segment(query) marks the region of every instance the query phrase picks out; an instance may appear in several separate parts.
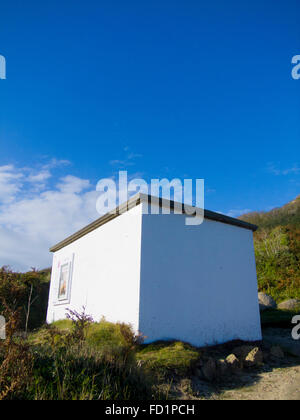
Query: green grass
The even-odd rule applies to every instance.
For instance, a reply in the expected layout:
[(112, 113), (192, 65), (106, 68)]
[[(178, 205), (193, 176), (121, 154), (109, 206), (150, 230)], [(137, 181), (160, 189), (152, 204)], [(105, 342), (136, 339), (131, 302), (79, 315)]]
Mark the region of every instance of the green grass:
[(120, 325), (111, 323), (105, 320), (101, 320), (99, 323), (95, 323), (90, 326), (87, 331), (87, 343), (92, 346), (97, 348), (101, 348), (106, 345), (115, 346), (125, 346), (126, 342), (121, 332)]
[(278, 289), (276, 286), (272, 287), (268, 289), (260, 290), (264, 293), (266, 293), (270, 295), (275, 301), (278, 304), (290, 299), (300, 299), (300, 288), (298, 284), (289, 286), (287, 285), (283, 288)]
[[(134, 335), (130, 327), (122, 324), (113, 324), (104, 319), (99, 322), (89, 325), (85, 331), (84, 345), (77, 347), (76, 341), (69, 347), (69, 337), (73, 330), (73, 323), (69, 320), (57, 321), (50, 326), (39, 329), (30, 335), (29, 339), (35, 355), (34, 376), (36, 384), (29, 397), (39, 399), (97, 399), (100, 394), (101, 399), (133, 399), (157, 397), (157, 393), (161, 384), (171, 383), (179, 377), (184, 378), (189, 377), (196, 363), (201, 356), (201, 350), (190, 345), (179, 341), (158, 342), (142, 345), (129, 341), (130, 333)], [(261, 314), (262, 326), (290, 328), (292, 318), (297, 312), (284, 311), (276, 309), (266, 311)], [(251, 388), (244, 388), (242, 392), (251, 392)]]
[[(86, 340), (87, 344), (96, 349), (102, 350), (106, 347), (123, 347), (127, 345), (126, 341), (121, 331), (121, 324), (114, 324), (103, 319), (100, 322), (92, 324), (86, 328)], [(47, 328), (42, 328), (31, 333), (29, 337), (29, 341), (34, 344), (40, 345), (47, 344), (49, 337), (49, 333)], [(71, 333), (73, 329), (72, 321), (66, 319), (57, 321), (51, 324), (51, 327), (57, 328), (57, 341), (59, 335)], [(125, 327), (130, 330), (129, 326)], [(55, 333), (54, 338), (55, 340)]]
[(52, 323), (51, 325), (52, 325), (60, 330), (63, 330), (68, 332), (72, 330), (72, 322), (70, 320), (64, 319), (66, 320), (60, 320)]
[[(31, 333), (24, 345), (15, 341), (11, 352), (7, 353), (4, 348), (0, 349), (0, 367), (2, 362), (8, 371), (1, 376), (0, 369), (0, 389), (2, 383), (9, 392), (4, 398), (9, 399), (64, 400), (82, 400), (131, 399), (135, 400), (157, 398), (154, 376), (147, 374), (136, 358), (136, 351), (139, 347), (137, 338), (129, 325), (121, 324), (113, 324), (104, 320), (98, 323), (87, 324), (82, 335), (78, 335), (79, 321), (61, 320)], [(27, 371), (22, 368), (26, 361)], [(18, 373), (24, 371), (24, 376)]]
[[(94, 323), (86, 328), (85, 337), (86, 345), (93, 351), (97, 351), (103, 355), (109, 355), (114, 358), (118, 357), (129, 356), (133, 364), (135, 359), (138, 363), (142, 362), (143, 369), (148, 373), (149, 378), (154, 377), (159, 380), (176, 376), (188, 376), (193, 366), (200, 356), (200, 351), (187, 343), (179, 342), (158, 342), (146, 345), (133, 344), (125, 338), (130, 336), (131, 327), (118, 324), (109, 323), (104, 319), (98, 323)], [(63, 351), (68, 348), (68, 336), (73, 330), (73, 326), (71, 320), (62, 320), (53, 323), (50, 327), (44, 327), (30, 334), (29, 339), (30, 344), (34, 346), (43, 347), (51, 345), (58, 349), (62, 347)]]
[[(193, 365), (200, 355), (199, 350), (186, 343), (180, 342), (158, 342), (146, 345), (140, 345), (135, 347), (136, 359), (142, 361), (144, 366), (149, 370), (154, 371), (159, 374), (165, 376), (172, 374), (184, 375), (188, 373)], [(86, 330), (86, 343), (92, 348), (100, 350), (111, 349), (121, 349), (127, 346), (126, 340), (121, 332), (120, 325), (109, 322), (104, 319), (97, 323), (91, 324)], [(49, 339), (46, 329), (40, 329), (30, 335), (30, 342), (34, 344), (45, 345)], [(72, 322), (69, 320), (54, 321), (51, 325), (59, 330), (59, 334), (72, 332)], [(59, 338), (57, 338), (57, 343), (59, 343)]]
[(165, 377), (176, 374), (183, 376), (188, 374), (196, 361), (200, 358), (200, 354), (199, 350), (186, 343), (180, 342), (158, 342), (152, 344), (141, 346), (142, 347), (137, 353), (136, 358), (142, 361), (146, 369), (148, 369), (163, 377)]
[(87, 343), (82, 343), (77, 346), (76, 343), (63, 348), (57, 348), (50, 350), (42, 346), (36, 349), (34, 358), (33, 377), (26, 395), (26, 399), (47, 400), (99, 400), (132, 399), (136, 400), (143, 399), (151, 399), (153, 394), (151, 381), (145, 376), (143, 371), (137, 364), (134, 358), (129, 358), (122, 355), (116, 356), (109, 352), (102, 353), (92, 348)]

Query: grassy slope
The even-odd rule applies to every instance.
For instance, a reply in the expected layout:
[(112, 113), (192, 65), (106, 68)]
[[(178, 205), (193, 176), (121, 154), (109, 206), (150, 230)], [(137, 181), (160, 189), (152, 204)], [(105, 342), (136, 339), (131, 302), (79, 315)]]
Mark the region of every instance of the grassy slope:
[(279, 226), (289, 226), (300, 227), (300, 195), (296, 199), (280, 208), (276, 208), (268, 212), (254, 212), (246, 214), (240, 217), (243, 220), (257, 225), (262, 228), (270, 229)]
[[(147, 345), (139, 345), (135, 346), (136, 359), (141, 361), (146, 370), (162, 378), (166, 378), (175, 374), (182, 376), (187, 375), (195, 362), (198, 360), (200, 355), (199, 350), (186, 343), (178, 342), (158, 342)], [(117, 353), (127, 345), (126, 341), (120, 329), (120, 325), (111, 323), (103, 319), (98, 323), (94, 323), (86, 329), (86, 343), (93, 349), (102, 351), (108, 347), (110, 352)], [(30, 333), (29, 340), (30, 344), (35, 346), (48, 344), (49, 338), (49, 330), (42, 328)], [(69, 320), (61, 320), (50, 324), (56, 329), (67, 334), (72, 331), (72, 322)], [(55, 341), (59, 342), (59, 332), (56, 337), (53, 337)]]
[(278, 302), (291, 298), (300, 298), (300, 195), (296, 199), (282, 207), (274, 209), (269, 212), (256, 212), (243, 215), (241, 219), (259, 226), (258, 230), (254, 235), (256, 254), (259, 290), (268, 293)]

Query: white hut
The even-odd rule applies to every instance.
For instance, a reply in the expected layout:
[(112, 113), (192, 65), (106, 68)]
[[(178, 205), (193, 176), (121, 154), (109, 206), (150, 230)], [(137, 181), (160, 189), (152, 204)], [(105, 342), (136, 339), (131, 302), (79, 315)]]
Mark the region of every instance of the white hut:
[[(52, 248), (54, 255), (47, 319), (49, 323), (66, 317), (66, 308), (80, 310), (84, 305), (87, 311), (97, 322), (103, 315), (108, 321), (129, 323), (146, 337), (146, 342), (175, 339), (185, 341), (197, 346), (202, 346), (225, 342), (235, 339), (254, 341), (261, 339), (261, 333), (253, 236), (256, 227), (245, 222), (205, 210), (203, 224), (196, 226), (186, 226), (184, 214), (177, 214), (173, 211), (169, 214), (146, 214), (151, 197), (140, 194), (114, 211), (107, 214)], [(176, 203), (161, 199), (157, 205), (160, 209), (166, 206), (176, 207)]]

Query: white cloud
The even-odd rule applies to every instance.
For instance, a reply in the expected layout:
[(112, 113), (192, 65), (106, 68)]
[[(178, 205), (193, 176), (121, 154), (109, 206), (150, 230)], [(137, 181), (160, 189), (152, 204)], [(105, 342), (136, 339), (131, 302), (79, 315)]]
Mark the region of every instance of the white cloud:
[(0, 166), (0, 202), (11, 202), (14, 198), (16, 194), (20, 191), (22, 183), (21, 184), (21, 179), (24, 175), (17, 171), (13, 165), (7, 165), (5, 166)]
[(119, 159), (111, 160), (109, 163), (114, 166), (117, 166), (122, 169), (126, 169), (126, 167), (133, 166), (136, 164), (136, 160), (143, 157), (143, 155), (142, 154), (130, 152), (130, 148), (127, 146), (123, 149), (125, 153), (126, 151), (126, 157), (125, 155), (124, 159)]
[(58, 188), (61, 192), (73, 194), (80, 193), (90, 187), (90, 181), (88, 180), (81, 179), (74, 176), (69, 175), (63, 178), (62, 178), (60, 183), (58, 184)]
[(217, 213), (228, 216), (233, 218), (237, 218), (245, 214), (252, 212), (254, 210), (248, 209), (233, 209), (226, 212), (227, 211), (216, 211), (216, 213)]
[(51, 169), (63, 166), (67, 166), (72, 164), (71, 163), (69, 160), (65, 160), (61, 159), (52, 158), (48, 163), (43, 165), (43, 168), (46, 169)]
[(242, 215), (252, 212), (252, 210), (250, 209), (234, 209), (230, 210), (230, 211), (226, 213), (226, 215), (234, 218), (240, 217)]
[[(47, 186), (47, 181), (52, 175), (48, 169), (37, 172), (33, 169), (29, 170), (31, 175), (26, 176), (28, 169), (17, 169), (11, 165), (0, 167), (0, 265), (10, 265), (14, 269), (24, 271), (32, 267), (41, 268), (51, 266), (51, 256), (49, 252), (49, 247), (73, 233), (98, 217), (96, 210), (96, 201), (99, 194), (89, 181), (70, 175), (65, 176), (54, 182), (54, 187)], [(30, 183), (37, 183), (41, 185), (41, 189), (32, 189)]]
[(43, 171), (33, 174), (29, 175), (27, 179), (29, 181), (27, 182), (36, 183), (42, 183), (49, 179), (51, 176), (51, 172), (50, 174), (49, 170), (41, 170)]
[(267, 168), (268, 172), (276, 176), (299, 175), (297, 174), (300, 174), (300, 166), (297, 164), (295, 164), (289, 168), (283, 169), (278, 169), (274, 164), (270, 163)]

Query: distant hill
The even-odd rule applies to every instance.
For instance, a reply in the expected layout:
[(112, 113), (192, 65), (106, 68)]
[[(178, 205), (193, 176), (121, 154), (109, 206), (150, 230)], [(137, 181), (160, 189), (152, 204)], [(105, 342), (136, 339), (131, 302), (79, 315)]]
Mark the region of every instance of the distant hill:
[(254, 212), (246, 214), (241, 216), (240, 219), (257, 225), (261, 228), (265, 228), (270, 229), (279, 226), (295, 226), (300, 227), (300, 194), (296, 199), (287, 204), (280, 208), (276, 208), (268, 212)]
[(268, 212), (254, 212), (241, 216), (239, 219), (255, 224), (259, 227), (258, 231), (254, 234), (254, 239), (257, 269), (259, 290), (267, 293), (273, 296), (277, 302), (290, 298), (300, 298), (300, 195), (296, 199), (285, 205), (280, 208), (276, 208)]
[(241, 216), (240, 219), (248, 222), (256, 224), (260, 228), (264, 228), (268, 229), (273, 228), (279, 226), (287, 226), (292, 225), (300, 227), (300, 194), (296, 199), (285, 205), (279, 208), (276, 208), (268, 212), (252, 212)]

